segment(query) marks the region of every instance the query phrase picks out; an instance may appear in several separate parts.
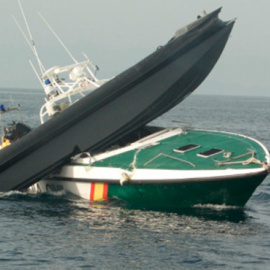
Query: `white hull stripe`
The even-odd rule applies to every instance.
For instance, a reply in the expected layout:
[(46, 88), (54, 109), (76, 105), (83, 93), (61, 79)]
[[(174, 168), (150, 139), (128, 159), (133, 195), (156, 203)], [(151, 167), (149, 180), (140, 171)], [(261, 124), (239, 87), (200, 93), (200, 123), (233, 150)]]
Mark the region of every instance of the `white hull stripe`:
[(249, 178), (266, 175), (268, 173), (264, 168), (258, 169), (223, 170), (214, 170), (208, 171), (204, 170), (200, 171), (181, 171), (161, 170), (137, 170), (133, 173), (131, 172), (118, 169), (107, 168), (107, 172), (103, 172), (105, 168), (98, 168), (94, 173), (93, 170), (95, 168), (91, 168), (91, 172), (85, 173), (82, 166), (81, 169), (82, 173), (77, 173), (70, 174), (67, 170), (65, 174), (63, 170), (61, 174), (52, 177), (44, 180), (62, 181), (85, 182), (120, 183), (128, 182), (130, 184), (159, 183), (157, 184), (180, 183), (195, 182), (199, 182), (220, 181), (238, 179), (245, 178)]

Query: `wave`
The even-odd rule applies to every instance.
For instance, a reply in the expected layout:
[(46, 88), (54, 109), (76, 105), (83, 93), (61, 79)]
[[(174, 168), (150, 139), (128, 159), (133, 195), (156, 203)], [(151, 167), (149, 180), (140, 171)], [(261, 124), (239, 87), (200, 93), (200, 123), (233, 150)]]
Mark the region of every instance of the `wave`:
[(251, 201), (255, 202), (256, 203), (269, 203), (270, 206), (270, 194), (266, 192), (262, 191), (258, 193), (253, 195), (250, 200)]

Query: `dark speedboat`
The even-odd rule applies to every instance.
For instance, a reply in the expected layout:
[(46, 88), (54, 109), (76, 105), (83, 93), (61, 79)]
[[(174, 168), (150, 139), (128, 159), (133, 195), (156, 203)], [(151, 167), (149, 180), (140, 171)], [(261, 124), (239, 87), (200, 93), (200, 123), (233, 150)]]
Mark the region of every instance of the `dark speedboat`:
[[(25, 124), (22, 115), (20, 111), (20, 106), (19, 104), (15, 106), (9, 107), (6, 108), (3, 104), (1, 104), (0, 109), (0, 118), (1, 136), (1, 140), (0, 149), (2, 149), (10, 145), (16, 141), (20, 139), (27, 134), (32, 130), (29, 126)], [(14, 120), (14, 119), (18, 119), (19, 120), (15, 121)]]
[(137, 64), (106, 83), (65, 110), (61, 114), (45, 123), (8, 147), (1, 150), (0, 155), (0, 191), (4, 191), (27, 188), (67, 162), (72, 156), (81, 152), (88, 151), (95, 153), (102, 151), (133, 131), (138, 129), (172, 108), (197, 88), (200, 83), (205, 79), (216, 63), (226, 44), (235, 21), (224, 22), (219, 19), (218, 15), (221, 9), (218, 9), (176, 32), (175, 36), (165, 45)]

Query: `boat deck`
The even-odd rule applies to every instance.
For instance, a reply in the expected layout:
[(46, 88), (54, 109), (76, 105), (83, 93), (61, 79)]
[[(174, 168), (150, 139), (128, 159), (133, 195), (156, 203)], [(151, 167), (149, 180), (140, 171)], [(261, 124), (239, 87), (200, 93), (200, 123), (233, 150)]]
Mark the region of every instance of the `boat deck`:
[[(230, 133), (213, 131), (205, 131), (191, 130), (156, 142), (157, 143), (148, 144), (146, 148), (139, 147), (104, 159), (93, 163), (94, 167), (112, 167), (130, 170), (135, 168), (181, 170), (215, 170), (253, 168), (261, 168), (264, 162), (269, 162), (269, 156), (267, 150), (260, 142), (245, 136)], [(203, 155), (204, 151), (207, 156)]]

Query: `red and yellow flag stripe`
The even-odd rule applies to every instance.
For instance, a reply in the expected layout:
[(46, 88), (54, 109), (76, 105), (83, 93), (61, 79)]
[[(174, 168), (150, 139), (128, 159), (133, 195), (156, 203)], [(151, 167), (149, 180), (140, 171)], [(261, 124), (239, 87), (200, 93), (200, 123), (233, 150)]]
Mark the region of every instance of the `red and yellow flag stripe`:
[(108, 199), (108, 184), (104, 183), (91, 183), (90, 192), (90, 201), (103, 201)]

